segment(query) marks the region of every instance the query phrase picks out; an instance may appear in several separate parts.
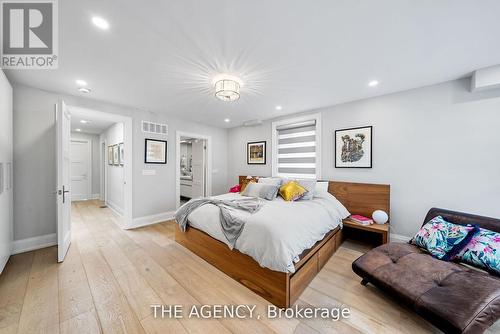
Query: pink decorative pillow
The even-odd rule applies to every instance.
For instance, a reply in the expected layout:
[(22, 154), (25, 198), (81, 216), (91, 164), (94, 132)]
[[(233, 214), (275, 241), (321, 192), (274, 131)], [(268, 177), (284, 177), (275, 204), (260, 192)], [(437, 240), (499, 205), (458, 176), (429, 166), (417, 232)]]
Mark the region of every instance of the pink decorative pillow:
[(241, 189), (240, 185), (236, 185), (232, 187), (229, 190), (230, 193), (239, 193)]

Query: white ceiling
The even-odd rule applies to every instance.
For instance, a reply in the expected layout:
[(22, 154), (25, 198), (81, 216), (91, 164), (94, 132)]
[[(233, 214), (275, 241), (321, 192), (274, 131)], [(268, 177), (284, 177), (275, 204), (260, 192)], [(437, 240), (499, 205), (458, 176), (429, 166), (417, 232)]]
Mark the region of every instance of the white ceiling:
[[(82, 133), (95, 134), (100, 134), (109, 127), (114, 124), (114, 122), (101, 120), (95, 120), (87, 118), (84, 119), (76, 116), (72, 116), (71, 121), (71, 131), (76, 131), (76, 129), (80, 129)], [(83, 120), (89, 122), (85, 124), (81, 122)]]
[[(9, 78), (13, 81), (48, 90), (77, 95), (75, 80), (79, 78), (87, 81), (93, 92), (85, 96), (223, 127), (236, 126), (249, 119), (263, 119), (441, 82), (466, 76), (476, 69), (500, 63), (500, 1), (496, 0), (359, 0), (272, 1), (216, 0), (207, 1), (191, 0), (87, 0), (83, 1), (59, 1), (60, 25), (60, 53), (58, 70), (8, 71)], [(240, 100), (230, 103), (217, 100), (213, 95), (213, 78), (221, 72), (239, 76), (243, 81)], [(108, 31), (101, 31), (91, 24), (93, 14), (107, 18), (111, 26)], [(380, 80), (380, 85), (374, 89), (366, 84), (373, 79)], [(275, 105), (282, 105), (284, 110), (276, 111)], [(231, 118), (231, 123), (224, 123), (224, 118)]]

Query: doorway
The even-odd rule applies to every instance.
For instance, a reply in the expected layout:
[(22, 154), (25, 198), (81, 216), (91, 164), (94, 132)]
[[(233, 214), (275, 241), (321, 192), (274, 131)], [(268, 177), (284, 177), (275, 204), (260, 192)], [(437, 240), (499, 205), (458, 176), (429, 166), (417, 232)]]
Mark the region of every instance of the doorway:
[(176, 209), (192, 198), (206, 197), (211, 195), (211, 177), (212, 173), (211, 158), (211, 137), (202, 135), (182, 132), (178, 131), (176, 138)]
[(92, 154), (91, 141), (84, 139), (75, 139), (71, 138), (71, 149), (70, 154), (71, 158), (71, 201), (77, 201), (88, 200), (92, 198), (92, 186), (91, 182), (92, 178)]
[[(104, 201), (99, 206), (111, 208), (119, 217), (118, 222), (122, 228), (129, 228), (133, 226), (132, 211), (132, 159), (133, 155), (132, 118), (125, 116), (84, 108), (69, 105), (68, 109), (71, 115), (72, 138), (81, 141), (83, 137), (91, 141), (90, 171), (87, 175), (91, 188), (90, 197), (79, 196), (79, 189), (83, 187), (76, 179), (83, 179), (85, 172), (81, 170), (72, 172), (75, 180), (71, 185), (77, 187), (73, 193), (76, 199), (91, 199)], [(70, 152), (75, 159), (79, 156), (78, 152)], [(75, 146), (75, 150), (84, 150), (79, 146)], [(81, 166), (75, 162), (74, 169)]]

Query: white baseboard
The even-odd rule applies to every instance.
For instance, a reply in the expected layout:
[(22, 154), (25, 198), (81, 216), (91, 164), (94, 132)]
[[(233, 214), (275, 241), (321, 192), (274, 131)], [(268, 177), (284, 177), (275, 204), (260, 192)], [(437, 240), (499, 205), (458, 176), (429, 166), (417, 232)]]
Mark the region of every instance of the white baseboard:
[(405, 236), (391, 233), (390, 236), (390, 241), (393, 242), (401, 242), (406, 243), (412, 238)]
[(158, 214), (147, 216), (135, 218), (133, 219), (132, 226), (128, 226), (127, 229), (131, 229), (158, 223), (174, 219), (175, 211), (168, 211), (170, 212), (166, 212)]
[(52, 233), (54, 234), (49, 234), (35, 237), (17, 240), (13, 241), (13, 250), (12, 255), (17, 254), (35, 250), (52, 246), (57, 245), (57, 233)]
[(4, 268), (8, 261), (10, 256), (5, 256), (4, 258), (0, 258), (0, 274), (2, 273)]
[(111, 201), (108, 200), (106, 203), (107, 207), (113, 211), (116, 214), (121, 217), (123, 216), (123, 209), (118, 206)]
[(91, 194), (90, 197), (88, 197), (84, 195), (72, 196), (71, 200), (74, 201), (82, 201), (93, 200), (100, 199), (100, 194)]

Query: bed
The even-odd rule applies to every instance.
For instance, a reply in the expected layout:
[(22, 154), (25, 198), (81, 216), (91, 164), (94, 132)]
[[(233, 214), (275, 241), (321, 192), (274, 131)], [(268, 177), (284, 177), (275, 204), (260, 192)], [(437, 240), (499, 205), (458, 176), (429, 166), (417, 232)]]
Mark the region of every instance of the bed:
[[(310, 247), (303, 250), (298, 257), (294, 257), (292, 267), (290, 269), (290, 259), (287, 259), (288, 267), (274, 265), (270, 262), (266, 262), (257, 254), (248, 251), (252, 248), (242, 246), (240, 252), (237, 248), (230, 249), (223, 239), (217, 235), (214, 229), (189, 226), (183, 233), (177, 225), (176, 229), (175, 240), (179, 243), (222, 271), (229, 276), (275, 305), (285, 308), (292, 305), (315, 276), (322, 268), (339, 247), (342, 241), (341, 224), (332, 223), (327, 231), (317, 230), (315, 236), (318, 240)], [(352, 213), (360, 214), (369, 216), (374, 210), (379, 209), (389, 212), (390, 190), (389, 185), (384, 185), (338, 182), (330, 181), (328, 191)], [(247, 182), (247, 176), (240, 176), (240, 184)], [(201, 219), (193, 217), (193, 224)], [(273, 201), (273, 205), (278, 206), (281, 204)], [(255, 259), (259, 260), (264, 266), (260, 265)], [(253, 256), (242, 253), (247, 252)], [(321, 239), (316, 236), (320, 235)]]

